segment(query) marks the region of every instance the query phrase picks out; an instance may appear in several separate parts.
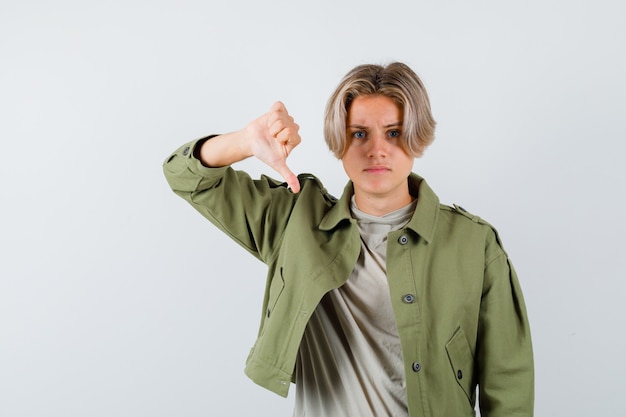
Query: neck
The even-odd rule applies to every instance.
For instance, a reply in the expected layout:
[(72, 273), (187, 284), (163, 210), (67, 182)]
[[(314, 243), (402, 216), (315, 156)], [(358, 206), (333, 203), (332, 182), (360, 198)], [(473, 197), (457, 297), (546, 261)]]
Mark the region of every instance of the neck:
[(402, 208), (410, 204), (414, 199), (407, 191), (406, 195), (403, 195), (392, 198), (388, 196), (382, 196), (380, 197), (368, 195), (363, 196), (355, 193), (355, 202), (360, 211), (375, 216), (382, 216)]

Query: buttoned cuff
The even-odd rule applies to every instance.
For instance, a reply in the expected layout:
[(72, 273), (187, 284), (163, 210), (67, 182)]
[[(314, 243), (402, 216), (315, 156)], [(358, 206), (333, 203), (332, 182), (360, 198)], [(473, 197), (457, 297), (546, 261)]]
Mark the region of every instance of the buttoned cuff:
[(204, 165), (196, 155), (201, 145), (206, 141), (218, 135), (209, 135), (184, 144), (180, 147), (167, 158), (163, 165), (164, 170), (169, 183), (173, 190), (191, 192), (203, 187), (206, 183), (210, 183), (222, 177), (229, 166), (219, 167), (208, 167)]

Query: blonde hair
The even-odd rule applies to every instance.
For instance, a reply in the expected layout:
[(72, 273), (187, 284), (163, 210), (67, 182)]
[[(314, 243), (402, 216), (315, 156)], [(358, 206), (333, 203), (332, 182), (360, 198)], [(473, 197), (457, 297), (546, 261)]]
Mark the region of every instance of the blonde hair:
[(394, 62), (385, 66), (370, 64), (357, 66), (346, 74), (328, 101), (325, 112), (324, 131), (324, 137), (329, 148), (338, 159), (342, 158), (347, 146), (346, 128), (347, 116), (350, 106), (355, 98), (365, 95), (384, 95), (395, 101), (403, 111), (403, 122), (402, 145), (406, 153), (417, 157), (421, 156), (427, 146), (431, 144), (434, 139), (434, 132), (436, 123), (431, 113), (430, 104), (426, 89), (417, 75), (405, 63)]

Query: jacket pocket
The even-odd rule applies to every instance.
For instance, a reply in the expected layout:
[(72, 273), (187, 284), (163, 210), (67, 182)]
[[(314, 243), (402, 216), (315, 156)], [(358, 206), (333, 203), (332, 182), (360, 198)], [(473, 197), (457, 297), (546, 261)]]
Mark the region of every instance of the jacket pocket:
[(278, 272), (273, 278), (269, 290), (269, 295), (266, 316), (268, 318), (270, 317), (275, 306), (278, 300), (284, 289), (284, 280), (282, 272), (283, 272), (282, 267), (281, 267)]
[(474, 404), (475, 395), (474, 372), (474, 359), (468, 342), (462, 329), (459, 327), (446, 345), (446, 350), (454, 377), (459, 385), (463, 390), (470, 403)]

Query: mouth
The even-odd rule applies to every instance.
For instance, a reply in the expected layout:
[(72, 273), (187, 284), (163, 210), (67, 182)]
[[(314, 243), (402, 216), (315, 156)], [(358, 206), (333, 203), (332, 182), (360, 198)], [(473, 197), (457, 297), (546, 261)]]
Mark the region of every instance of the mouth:
[(363, 170), (367, 173), (374, 174), (379, 174), (386, 173), (392, 170), (385, 166), (371, 166), (366, 168)]

